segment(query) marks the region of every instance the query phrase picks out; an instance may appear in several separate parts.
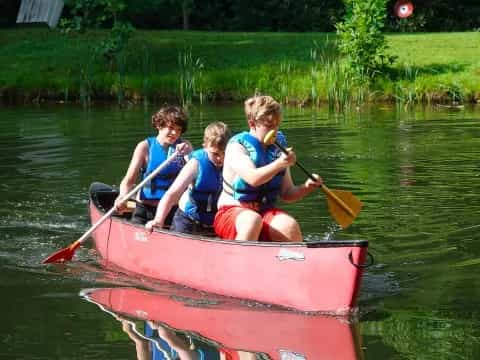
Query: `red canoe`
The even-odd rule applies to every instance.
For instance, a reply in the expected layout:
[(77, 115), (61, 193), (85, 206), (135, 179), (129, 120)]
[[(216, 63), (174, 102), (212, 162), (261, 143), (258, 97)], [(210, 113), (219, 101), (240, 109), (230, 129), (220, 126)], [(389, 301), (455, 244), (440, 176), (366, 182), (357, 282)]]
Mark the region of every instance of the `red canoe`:
[(131, 288), (99, 288), (82, 290), (81, 295), (89, 301), (98, 304), (101, 309), (110, 313), (129, 316), (135, 319), (148, 320), (166, 325), (177, 330), (199, 335), (215, 343), (218, 347), (266, 354), (272, 359), (333, 359), (352, 360), (361, 359), (360, 340), (357, 323), (350, 323), (348, 319), (322, 315), (307, 315), (293, 312), (249, 307), (238, 302), (203, 296), (192, 292), (188, 295), (184, 292), (164, 294)]
[[(275, 304), (304, 311), (332, 312), (340, 314), (349, 312), (356, 306), (364, 265), (367, 256), (368, 240), (340, 241), (327, 241), (296, 243), (270, 243), (250, 241), (226, 241), (216, 238), (200, 237), (160, 230), (149, 233), (144, 227), (130, 223), (127, 217), (114, 216), (99, 227), (93, 234), (95, 246), (107, 265), (111, 264), (131, 272), (157, 279), (161, 279), (211, 293)], [(91, 222), (95, 223), (113, 204), (118, 191), (109, 186), (101, 183), (94, 183), (90, 188), (90, 202), (89, 206)]]

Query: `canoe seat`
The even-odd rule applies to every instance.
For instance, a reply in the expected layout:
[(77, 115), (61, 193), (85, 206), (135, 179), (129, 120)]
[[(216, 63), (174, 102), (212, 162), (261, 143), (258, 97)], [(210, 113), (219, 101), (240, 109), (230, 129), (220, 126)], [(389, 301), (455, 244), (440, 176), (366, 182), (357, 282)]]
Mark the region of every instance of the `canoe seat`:
[[(98, 205), (98, 207), (105, 211), (110, 210), (113, 205), (115, 200), (118, 195), (118, 190), (114, 189), (104, 191), (104, 190), (97, 191), (92, 194), (92, 198), (94, 202)], [(131, 216), (136, 206), (136, 202), (133, 200), (127, 200), (127, 207), (123, 211), (113, 214), (113, 216), (125, 218), (129, 219)]]
[(118, 191), (114, 190), (109, 190), (111, 191), (97, 191), (92, 194), (92, 199), (96, 205), (103, 210), (106, 211), (110, 210), (114, 204), (115, 199), (118, 195)]

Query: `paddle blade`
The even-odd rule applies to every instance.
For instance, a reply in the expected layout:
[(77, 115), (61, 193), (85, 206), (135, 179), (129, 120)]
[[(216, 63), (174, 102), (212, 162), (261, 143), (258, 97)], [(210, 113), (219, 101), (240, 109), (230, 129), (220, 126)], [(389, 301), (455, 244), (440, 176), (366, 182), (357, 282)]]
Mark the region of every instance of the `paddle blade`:
[(350, 192), (341, 190), (330, 190), (331, 194), (332, 193), (344, 203), (350, 210), (345, 209), (334, 197), (329, 195), (329, 193), (326, 193), (327, 197), (327, 204), (331, 215), (342, 228), (345, 228), (349, 226), (359, 214), (363, 205), (361, 201)]
[(265, 136), (263, 140), (263, 143), (268, 146), (269, 145), (271, 145), (275, 143), (277, 135), (275, 130), (270, 130)]
[(42, 264), (53, 263), (62, 263), (71, 260), (74, 254), (76, 249), (80, 246), (81, 242), (77, 240), (68, 247), (62, 249), (52, 254), (46, 258), (42, 261)]

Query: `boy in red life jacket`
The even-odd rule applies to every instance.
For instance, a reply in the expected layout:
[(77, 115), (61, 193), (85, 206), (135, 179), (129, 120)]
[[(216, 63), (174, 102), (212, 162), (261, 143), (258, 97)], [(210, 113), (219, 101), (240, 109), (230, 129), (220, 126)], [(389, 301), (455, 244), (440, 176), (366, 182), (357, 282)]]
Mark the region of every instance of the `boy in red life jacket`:
[[(120, 184), (120, 191), (114, 206), (120, 211), (125, 208), (125, 201), (121, 202), (120, 199), (133, 188), (140, 174), (144, 179), (176, 151), (178, 156), (165, 168), (142, 188), (137, 195), (137, 204), (132, 216), (132, 223), (144, 224), (154, 218), (157, 205), (186, 162), (184, 156), (192, 151), (191, 143), (179, 138), (187, 129), (188, 118), (183, 109), (176, 106), (165, 106), (153, 115), (151, 121), (152, 125), (158, 132), (156, 136), (149, 137), (138, 143), (133, 153), (127, 172)], [(175, 209), (173, 209), (166, 222), (171, 222)]]
[[(275, 207), (275, 202), (279, 198), (287, 202), (298, 201), (322, 185), (322, 180), (317, 174), (313, 175), (318, 181), (307, 179), (304, 184), (296, 186), (293, 182), (290, 172), (290, 167), (296, 163), (295, 153), (291, 150), (286, 156), (274, 144), (266, 145), (262, 142), (269, 131), (273, 130), (278, 131), (281, 121), (281, 108), (279, 103), (269, 96), (255, 96), (245, 101), (245, 111), (249, 130), (236, 135), (230, 139), (226, 149), (223, 173), (223, 189), (218, 202), (218, 210), (214, 223), (214, 228), (217, 235), (224, 239), (289, 242), (302, 242), (303, 238), (299, 225), (296, 220), (285, 212)], [(286, 141), (284, 135), (278, 132), (278, 141), (286, 147)]]

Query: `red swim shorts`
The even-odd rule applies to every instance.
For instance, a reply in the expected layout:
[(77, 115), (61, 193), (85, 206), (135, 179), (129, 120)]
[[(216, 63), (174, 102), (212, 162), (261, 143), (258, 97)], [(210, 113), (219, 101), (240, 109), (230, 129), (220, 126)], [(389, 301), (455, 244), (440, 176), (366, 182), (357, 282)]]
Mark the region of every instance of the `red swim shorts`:
[[(251, 209), (237, 205), (230, 206), (224, 206), (219, 209), (214, 220), (214, 229), (217, 235), (223, 239), (234, 240), (237, 234), (235, 225), (237, 216), (243, 211)], [(270, 223), (277, 214), (286, 214), (286, 212), (277, 208), (269, 208), (269, 209), (259, 212), (262, 215), (263, 223), (259, 241), (272, 241), (269, 235)]]
[(238, 351), (225, 348), (220, 348), (219, 351), (220, 354), (224, 353), (225, 360), (240, 360), (240, 356), (238, 352)]

